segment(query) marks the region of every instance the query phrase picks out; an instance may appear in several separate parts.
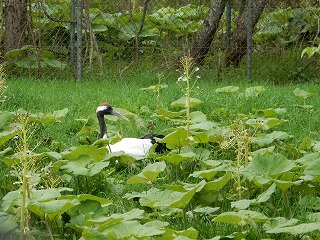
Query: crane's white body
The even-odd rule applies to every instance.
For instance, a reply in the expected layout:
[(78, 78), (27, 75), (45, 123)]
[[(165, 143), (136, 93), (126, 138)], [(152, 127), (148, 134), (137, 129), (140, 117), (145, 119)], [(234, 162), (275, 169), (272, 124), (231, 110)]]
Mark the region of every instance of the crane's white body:
[(137, 156), (143, 156), (143, 157), (147, 155), (152, 145), (151, 139), (128, 138), (127, 138), (124, 138), (118, 142), (114, 144), (110, 144), (106, 147), (108, 148), (110, 152), (123, 152), (126, 154)]
[[(161, 135), (155, 134), (150, 134), (140, 138), (124, 138), (118, 142), (114, 144), (108, 144), (107, 147), (110, 152), (123, 152), (126, 154), (142, 157), (145, 157), (148, 153), (151, 147), (155, 142), (153, 138)], [(126, 117), (117, 112), (107, 103), (103, 103), (97, 108), (96, 112), (100, 128), (100, 138), (107, 139), (107, 130), (104, 118), (104, 115), (114, 115), (127, 121), (129, 120)]]

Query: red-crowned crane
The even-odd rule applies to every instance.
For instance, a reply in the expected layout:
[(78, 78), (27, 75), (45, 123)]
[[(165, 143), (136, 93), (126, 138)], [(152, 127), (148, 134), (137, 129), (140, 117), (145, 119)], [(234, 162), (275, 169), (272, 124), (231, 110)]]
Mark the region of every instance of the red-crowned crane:
[[(124, 138), (118, 142), (114, 144), (108, 144), (108, 148), (110, 152), (123, 152), (130, 155), (139, 156), (145, 157), (148, 153), (152, 145), (156, 143), (155, 138), (163, 138), (163, 135), (155, 134), (149, 134), (139, 138)], [(126, 117), (115, 111), (109, 103), (103, 103), (97, 108), (96, 113), (98, 120), (100, 128), (100, 138), (107, 138), (107, 131), (106, 124), (104, 119), (104, 115), (113, 115), (118, 117), (124, 120), (129, 121)], [(158, 145), (155, 149), (155, 153), (156, 152), (160, 153), (166, 150), (165, 144), (158, 143)]]

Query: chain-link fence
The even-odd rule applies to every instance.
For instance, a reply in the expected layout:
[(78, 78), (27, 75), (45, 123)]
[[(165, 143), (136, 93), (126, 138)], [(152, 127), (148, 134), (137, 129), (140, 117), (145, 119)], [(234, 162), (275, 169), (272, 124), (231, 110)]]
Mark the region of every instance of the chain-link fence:
[(214, 70), (218, 76), (227, 69), (236, 67), (239, 71), (246, 72), (248, 77), (268, 74), (274, 76), (275, 80), (280, 81), (287, 79), (302, 79), (306, 74), (309, 79), (318, 67), (316, 59), (301, 59), (301, 52), (305, 47), (317, 44), (319, 11), (315, 2), (302, 1), (294, 4), (290, 1), (242, 0), (178, 0), (174, 1), (130, 0), (109, 1), (93, 0), (45, 0), (29, 2), (22, 0), (6, 0), (2, 7), (2, 22), (0, 36), (2, 45), (1, 50), (1, 61), (10, 73), (42, 76), (51, 73), (67, 77), (75, 76), (80, 81), (83, 72), (90, 72), (104, 74), (108, 71), (121, 71), (130, 67), (141, 68), (146, 67), (154, 69), (178, 67), (180, 56), (190, 55), (200, 64)]

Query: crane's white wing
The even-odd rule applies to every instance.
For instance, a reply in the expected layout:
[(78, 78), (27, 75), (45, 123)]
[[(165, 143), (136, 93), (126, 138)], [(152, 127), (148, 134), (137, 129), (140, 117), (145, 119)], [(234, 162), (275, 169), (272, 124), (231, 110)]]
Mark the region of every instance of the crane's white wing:
[(124, 152), (124, 153), (136, 156), (145, 156), (148, 154), (149, 150), (151, 147), (152, 146), (151, 139), (145, 139), (129, 138), (125, 138), (114, 144), (111, 144), (109, 145), (111, 153), (112, 152)]

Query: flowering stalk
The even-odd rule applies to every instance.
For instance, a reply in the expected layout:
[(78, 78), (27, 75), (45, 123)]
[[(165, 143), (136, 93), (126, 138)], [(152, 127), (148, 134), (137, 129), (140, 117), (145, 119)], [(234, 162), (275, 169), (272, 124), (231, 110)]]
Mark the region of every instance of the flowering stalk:
[[(194, 73), (200, 69), (198, 68), (194, 68), (194, 62), (192, 58), (193, 57), (190, 57), (186, 56), (181, 59), (183, 70), (182, 76), (178, 77), (178, 82), (182, 81), (187, 83), (186, 84), (185, 93), (186, 98), (186, 102), (185, 106), (186, 110), (186, 125), (187, 135), (187, 139), (189, 139), (190, 135), (190, 128), (191, 122), (190, 111), (190, 107), (191, 91), (195, 85), (196, 81), (194, 83), (191, 87), (190, 82), (190, 81)], [(198, 76), (195, 78), (199, 78)]]
[(6, 92), (7, 87), (5, 83), (6, 75), (4, 70), (2, 66), (0, 64), (0, 102), (4, 102), (6, 97), (4, 95), (5, 90)]
[(21, 189), (22, 199), (20, 217), (20, 239), (25, 239), (25, 236), (27, 232), (28, 227), (28, 223), (27, 216), (28, 216), (26, 204), (27, 196), (29, 191), (28, 186), (28, 171), (29, 173), (28, 154), (27, 131), (26, 127), (27, 123), (27, 117), (24, 119), (23, 115), (21, 118), (22, 120), (21, 138), (22, 142), (22, 184)]

